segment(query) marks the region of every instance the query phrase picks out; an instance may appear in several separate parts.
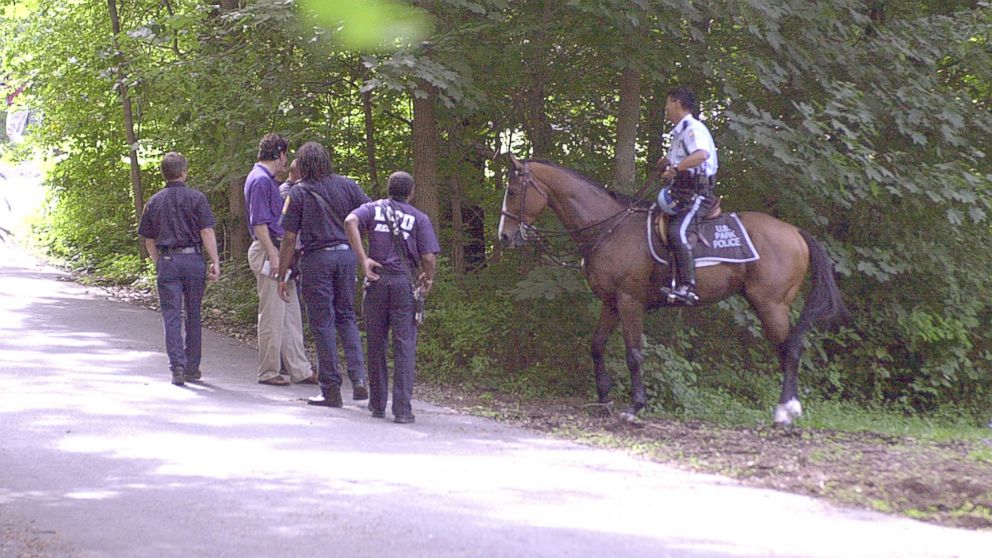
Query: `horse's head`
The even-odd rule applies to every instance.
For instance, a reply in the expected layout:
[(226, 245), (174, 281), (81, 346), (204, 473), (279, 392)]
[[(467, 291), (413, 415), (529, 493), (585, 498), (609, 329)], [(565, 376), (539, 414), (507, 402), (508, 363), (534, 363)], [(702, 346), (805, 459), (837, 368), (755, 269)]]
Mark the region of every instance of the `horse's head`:
[(532, 229), (532, 224), (537, 217), (548, 205), (548, 197), (544, 187), (538, 184), (531, 172), (530, 163), (518, 160), (510, 153), (509, 158), (511, 165), (507, 187), (504, 197), (499, 225), (498, 234), (501, 243), (506, 247), (516, 247), (528, 240), (528, 234)]

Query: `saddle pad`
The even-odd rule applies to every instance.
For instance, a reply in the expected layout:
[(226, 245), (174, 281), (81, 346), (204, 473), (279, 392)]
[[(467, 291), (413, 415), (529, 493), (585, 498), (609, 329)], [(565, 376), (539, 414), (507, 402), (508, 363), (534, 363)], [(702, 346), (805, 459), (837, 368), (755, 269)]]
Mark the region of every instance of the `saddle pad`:
[[(694, 231), (690, 229), (689, 236), (697, 268), (718, 265), (722, 263), (743, 263), (758, 260), (760, 256), (754, 246), (747, 232), (736, 213), (724, 213), (715, 218), (701, 221)], [(652, 254), (655, 260), (664, 265), (669, 263), (658, 254), (667, 254), (667, 249), (660, 242), (655, 234), (650, 234)]]

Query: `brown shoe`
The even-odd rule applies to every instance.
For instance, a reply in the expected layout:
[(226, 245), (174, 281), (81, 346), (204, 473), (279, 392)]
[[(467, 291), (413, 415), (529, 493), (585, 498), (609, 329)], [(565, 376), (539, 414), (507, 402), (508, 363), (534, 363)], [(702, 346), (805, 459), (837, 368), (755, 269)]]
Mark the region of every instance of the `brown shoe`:
[(281, 376), (276, 376), (265, 380), (259, 380), (259, 384), (269, 385), (274, 386), (290, 386), (290, 381), (285, 378)]
[(298, 385), (318, 385), (318, 377), (316, 371), (308, 377), (295, 383)]

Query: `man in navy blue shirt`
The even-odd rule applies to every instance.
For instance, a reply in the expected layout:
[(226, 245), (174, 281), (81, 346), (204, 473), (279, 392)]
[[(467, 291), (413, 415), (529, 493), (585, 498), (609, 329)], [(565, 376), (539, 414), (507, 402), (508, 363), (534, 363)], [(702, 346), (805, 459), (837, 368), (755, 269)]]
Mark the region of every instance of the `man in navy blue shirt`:
[[(415, 370), (417, 322), (416, 297), (427, 295), (432, 288), (439, 245), (429, 217), (408, 202), (414, 191), (414, 179), (407, 172), (395, 172), (388, 179), (388, 198), (364, 204), (350, 213), (344, 223), (352, 249), (356, 252), (365, 276), (365, 295), (363, 307), (367, 336), (370, 396), (369, 409), (375, 418), (384, 418), (388, 394), (388, 372), (387, 357), (389, 333), (392, 332), (394, 352), (393, 408), (394, 422), (403, 424), (415, 422), (411, 403)], [(369, 237), (369, 248), (367, 256), (360, 237), (363, 230)]]
[[(138, 234), (145, 239), (145, 245), (157, 269), (157, 287), (164, 324), (166, 344), (173, 384), (179, 385), (200, 379), (201, 345), (201, 304), (207, 279), (215, 281), (219, 278), (220, 268), (214, 226), (215, 221), (205, 196), (200, 192), (186, 187), (188, 162), (180, 153), (169, 152), (164, 157), (160, 167), (167, 186), (151, 197), (145, 207), (140, 219)], [(181, 332), (182, 310), (185, 309), (185, 344)], [(212, 261), (208, 270), (201, 253), (205, 250)]]
[[(257, 322), (258, 363), (257, 382), (268, 385), (284, 386), (290, 383), (315, 383), (316, 379), (305, 353), (303, 337), (301, 306), (294, 287), (287, 301), (280, 300), (278, 284), (274, 277), (279, 267), (279, 247), (285, 231), (280, 223), (283, 201), (275, 175), (283, 170), (286, 164), (288, 143), (280, 134), (271, 133), (264, 136), (259, 143), (257, 162), (247, 177), (244, 192), (249, 230), (253, 240), (248, 251), (249, 266), (255, 275), (259, 302)], [(289, 374), (289, 379), (281, 375), (283, 365)], [(290, 278), (291, 283), (297, 278)]]
[(292, 298), (294, 289), (284, 281), (292, 260), (297, 237), (301, 242), (300, 270), (303, 297), (307, 307), (310, 328), (316, 340), (318, 357), (318, 381), (322, 395), (308, 399), (310, 405), (342, 407), (340, 388), (342, 381), (337, 364), (336, 331), (341, 335), (355, 400), (367, 400), (366, 372), (353, 305), (357, 278), (355, 254), (350, 250), (342, 221), (349, 212), (370, 199), (353, 180), (332, 173), (330, 157), (326, 149), (317, 142), (307, 142), (297, 151), (298, 169), (302, 181), (290, 189), (283, 222), (285, 233), (279, 257), (279, 294), (285, 300)]

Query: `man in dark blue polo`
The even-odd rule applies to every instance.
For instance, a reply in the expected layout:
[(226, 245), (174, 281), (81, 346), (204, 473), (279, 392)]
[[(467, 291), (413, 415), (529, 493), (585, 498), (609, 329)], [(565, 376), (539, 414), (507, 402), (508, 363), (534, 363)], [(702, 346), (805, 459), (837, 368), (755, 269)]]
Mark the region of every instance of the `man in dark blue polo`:
[[(259, 141), (257, 162), (246, 178), (244, 192), (249, 230), (253, 239), (248, 251), (248, 263), (256, 278), (256, 288), (259, 301), (257, 319), (258, 364), (257, 381), (262, 384), (284, 386), (290, 383), (315, 383), (310, 363), (306, 357), (303, 336), (301, 307), (294, 287), (287, 302), (281, 300), (278, 291), (278, 284), (274, 277), (279, 265), (279, 248), (284, 232), (280, 219), (284, 201), (274, 176), (285, 168), (288, 144), (282, 136), (270, 132)], [(289, 373), (289, 379), (281, 375), (282, 366)]]
[(302, 292), (308, 313), (310, 328), (315, 338), (318, 356), (318, 380), (322, 395), (308, 399), (308, 404), (331, 407), (342, 407), (341, 388), (342, 380), (337, 364), (336, 330), (341, 335), (355, 400), (367, 399), (366, 374), (360, 339), (353, 308), (357, 264), (355, 254), (350, 250), (342, 221), (349, 212), (370, 199), (353, 180), (332, 173), (330, 157), (326, 149), (317, 142), (307, 142), (297, 152), (298, 169), (302, 181), (291, 188), (284, 215), (285, 234), (279, 256), (279, 296), (288, 301), (295, 290), (284, 281), (291, 263), (297, 238), (301, 240), (300, 274), (302, 278)]
[[(172, 373), (172, 383), (176, 385), (200, 379), (201, 345), (201, 305), (206, 279), (215, 281), (219, 278), (220, 268), (214, 226), (214, 218), (204, 193), (186, 188), (188, 163), (180, 153), (169, 152), (164, 157), (160, 167), (167, 186), (151, 197), (144, 209), (139, 223), (138, 234), (143, 237), (150, 256), (156, 265), (158, 294), (164, 323), (166, 347)], [(185, 309), (185, 344), (181, 332), (182, 310)], [(205, 250), (212, 261), (208, 270), (201, 253)]]
[[(369, 408), (375, 418), (384, 418), (388, 394), (388, 378), (387, 355), (389, 334), (392, 330), (394, 366), (392, 410), (395, 422), (403, 424), (415, 422), (411, 404), (415, 371), (417, 325), (415, 297), (427, 295), (432, 288), (437, 254), (440, 248), (430, 220), (426, 215), (409, 203), (415, 186), (412, 176), (405, 172), (395, 172), (388, 179), (388, 198), (364, 204), (347, 216), (345, 224), (350, 244), (357, 255), (366, 278), (363, 311), (367, 335), (370, 399)], [(362, 244), (361, 230), (369, 236), (368, 256)]]

